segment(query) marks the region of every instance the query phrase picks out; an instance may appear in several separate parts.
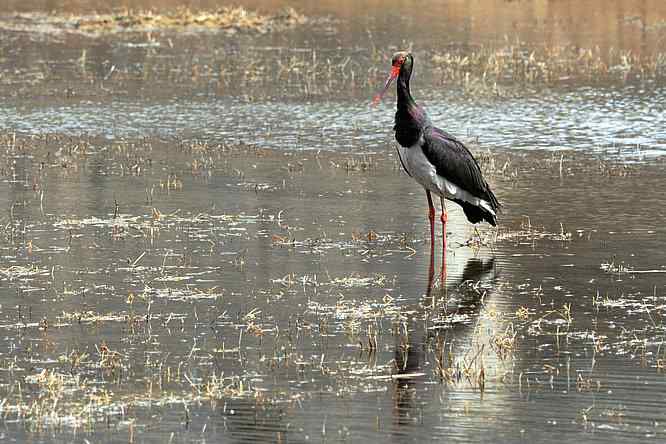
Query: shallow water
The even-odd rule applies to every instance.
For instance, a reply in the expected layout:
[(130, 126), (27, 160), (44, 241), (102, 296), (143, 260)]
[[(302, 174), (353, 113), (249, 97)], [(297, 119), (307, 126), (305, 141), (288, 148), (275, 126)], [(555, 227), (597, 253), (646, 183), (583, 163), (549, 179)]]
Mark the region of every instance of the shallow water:
[[(41, 173), (36, 172), (49, 147), (10, 157), (17, 162), (2, 205), (13, 210), (13, 242), (4, 242), (3, 323), (8, 335), (4, 350), (5, 382), (9, 400), (14, 381), (47, 370), (68, 373), (71, 364), (56, 362), (76, 350), (92, 355), (72, 373), (113, 393), (110, 404), (96, 401), (93, 416), (75, 427), (63, 418), (58, 426), (43, 422), (14, 423), (15, 412), (5, 418), (12, 437), (43, 435), (66, 441), (75, 436), (108, 441), (134, 436), (137, 441), (172, 439), (195, 441), (227, 437), (241, 440), (404, 439), (420, 441), (438, 436), (460, 441), (551, 442), (552, 434), (593, 442), (612, 440), (620, 442), (664, 433), (661, 383), (664, 241), (659, 186), (664, 174), (663, 164), (633, 166), (629, 176), (600, 175), (598, 159), (570, 154), (560, 178), (558, 158), (531, 152), (496, 157), (498, 165), (509, 161), (516, 173), (490, 176), (505, 207), (500, 235), (492, 248), (462, 246), (473, 233), (456, 208), (450, 208), (447, 292), (442, 294), (437, 284), (427, 299), (428, 247), (424, 197), (385, 153), (364, 159), (372, 166), (366, 171), (334, 166), (354, 165), (352, 157), (258, 151), (221, 153), (219, 148), (197, 151), (158, 141), (96, 145), (96, 150), (79, 163), (60, 152)], [(437, 376), (435, 339), (444, 336), (453, 369), (471, 365), (470, 375), (453, 373), (448, 381)], [(193, 387), (224, 373), (230, 392), (210, 398)], [(121, 354), (118, 368), (96, 364), (101, 344)], [(74, 387), (60, 396), (63, 406), (91, 396), (89, 389)], [(494, 349), (508, 328), (516, 338), (510, 350)], [(377, 333), (377, 352), (370, 353), (364, 345), (370, 331)], [(486, 383), (482, 394), (477, 382), (481, 353)], [(24, 396), (36, 396), (40, 384), (24, 384)], [(83, 140), (53, 141), (54, 146), (83, 146)], [(561, 222), (572, 239), (558, 241)], [(137, 176), (123, 163), (143, 165)], [(108, 319), (85, 320), (89, 310)], [(571, 304), (571, 321), (562, 314), (564, 304)], [(526, 319), (515, 316), (521, 306), (529, 311)], [(208, 167), (191, 169), (192, 157)], [(42, 205), (34, 185), (46, 192)], [(525, 233), (526, 215), (534, 229)], [(166, 179), (178, 184), (167, 192)], [(621, 265), (635, 272), (612, 271)], [(153, 189), (149, 205), (145, 189)], [(11, 266), (35, 267), (21, 271)]]
[[(612, 3), (597, 1), (581, 3), (574, 0), (516, 2), (501, 0), (463, 1), (455, 0), (422, 2), (417, 5), (413, 2), (389, 1), (325, 0), (317, 2), (302, 0), (247, 0), (241, 3), (253, 9), (273, 10), (285, 7), (294, 7), (308, 15), (319, 16), (330, 16), (341, 19), (342, 32), (336, 35), (336, 42), (346, 46), (356, 46), (370, 35), (390, 44), (412, 43), (417, 47), (443, 45), (453, 42), (476, 44), (510, 39), (547, 44), (571, 44), (583, 47), (599, 46), (626, 49), (638, 52), (659, 50), (663, 43), (663, 23), (666, 16), (666, 6), (659, 0), (628, 0)], [(79, 0), (75, 1), (55, 0), (8, 0), (6, 10), (22, 12), (62, 10), (67, 12), (87, 14), (101, 12), (150, 9), (167, 10), (183, 6), (179, 0)], [(224, 0), (191, 0), (186, 4), (193, 9), (214, 9), (229, 4)]]
[[(146, 136), (191, 138), (203, 137), (210, 141), (234, 144), (243, 143), (259, 147), (292, 150), (321, 150), (373, 152), (384, 151), (391, 143), (392, 105), (390, 98), (379, 108), (370, 107), (367, 100), (345, 101), (318, 101), (303, 103), (271, 101), (249, 101), (218, 98), (190, 101), (175, 98), (165, 102), (150, 103), (140, 100), (117, 100), (110, 104), (106, 102), (60, 103), (44, 106), (39, 104), (22, 102), (16, 106), (0, 106), (2, 129), (31, 133), (39, 129), (51, 133), (103, 135), (109, 139)], [(620, 89), (577, 89), (544, 93), (537, 96), (498, 101), (422, 100), (433, 121), (445, 125), (449, 131), (480, 142), (492, 149), (505, 148), (560, 150), (572, 149), (598, 153), (605, 156), (639, 159), (666, 154), (666, 129), (657, 123), (666, 121), (665, 97), (663, 88), (643, 89), (628, 86)]]
[[(110, 139), (150, 136), (190, 138), (204, 137), (214, 142), (237, 143), (288, 150), (383, 151), (391, 140), (393, 95), (388, 95), (378, 108), (369, 107), (370, 99), (384, 80), (393, 45), (415, 47), (416, 65), (412, 88), (417, 101), (426, 107), (434, 122), (468, 140), (476, 139), (491, 149), (504, 148), (561, 150), (571, 149), (636, 160), (664, 155), (666, 143), (663, 77), (644, 77), (639, 72), (664, 63), (657, 48), (643, 46), (641, 54), (652, 59), (646, 66), (609, 66), (609, 70), (627, 70), (621, 78), (595, 79), (594, 73), (550, 83), (515, 80), (453, 80), (445, 77), (431, 59), (444, 49), (432, 45), (398, 42), (376, 36), (374, 31), (387, 31), (382, 23), (360, 23), (342, 16), (331, 16), (323, 22), (268, 35), (212, 33), (208, 32), (122, 33), (94, 37), (73, 32), (20, 32), (0, 27), (0, 66), (4, 73), (0, 81), (0, 129), (31, 133), (40, 132), (103, 136)], [(451, 41), (449, 46), (473, 49), (484, 44), (502, 51), (530, 51), (542, 44), (558, 44), (528, 38), (521, 45), (484, 39), (474, 34)], [(661, 36), (659, 9), (654, 7), (651, 33)], [(340, 39), (340, 34), (365, 35), (362, 46)], [(413, 23), (403, 16), (398, 22)]]
[[(429, 289), (429, 244), (424, 193), (399, 169), (391, 143), (392, 95), (376, 109), (367, 105), (387, 62), (373, 59), (371, 49), (316, 40), (308, 44), (339, 63), (351, 52), (359, 55), (340, 76), (318, 81), (297, 74), (244, 76), (240, 69), (193, 73), (223, 55), (206, 56), (204, 48), (225, 45), (243, 61), (255, 58), (257, 69), (274, 66), (308, 38), (304, 30), (277, 35), (191, 36), (156, 37), (161, 47), (133, 47), (123, 39), (2, 32), (0, 65), (16, 70), (0, 79), (1, 208), (0, 221), (0, 403), (3, 440), (45, 442), (375, 441), (538, 442), (632, 442), (665, 437), (664, 338), (666, 242), (662, 186), (666, 174), (663, 85), (655, 81), (534, 87), (504, 95), (470, 95), (457, 86), (443, 87), (428, 68), (414, 80), (414, 92), (437, 122), (470, 144), (504, 207), (499, 232), (482, 227), (477, 235), (454, 204), (449, 204), (447, 279)], [(334, 26), (362, 30), (341, 11)], [(508, 2), (507, 11), (518, 11), (520, 2)], [(438, 273), (441, 259), (438, 245), (434, 265)], [(596, 27), (584, 41), (599, 39)], [(532, 29), (525, 18), (516, 29)], [(376, 23), (375, 36), (389, 30)], [(220, 71), (236, 80), (226, 84)]]

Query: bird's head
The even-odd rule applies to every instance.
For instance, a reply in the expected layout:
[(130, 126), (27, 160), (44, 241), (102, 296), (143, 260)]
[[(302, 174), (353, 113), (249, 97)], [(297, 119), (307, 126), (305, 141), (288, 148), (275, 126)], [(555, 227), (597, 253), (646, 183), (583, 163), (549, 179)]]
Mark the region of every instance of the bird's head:
[(390, 73), (382, 90), (376, 94), (373, 100), (373, 105), (376, 105), (381, 99), (393, 81), (399, 76), (402, 71), (411, 73), (413, 61), (413, 56), (408, 51), (399, 51), (394, 54), (392, 58), (392, 65)]

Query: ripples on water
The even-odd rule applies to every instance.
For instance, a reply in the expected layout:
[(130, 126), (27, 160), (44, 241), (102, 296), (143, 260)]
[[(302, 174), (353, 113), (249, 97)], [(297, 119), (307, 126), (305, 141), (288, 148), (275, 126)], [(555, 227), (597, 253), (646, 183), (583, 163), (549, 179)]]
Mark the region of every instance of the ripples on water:
[[(0, 107), (0, 128), (30, 133), (36, 132), (102, 135), (109, 138), (141, 137), (147, 135), (165, 137), (196, 137), (229, 144), (240, 143), (286, 150), (380, 151), (387, 149), (392, 137), (393, 101), (390, 95), (380, 107), (370, 107), (367, 101), (260, 102), (229, 99), (185, 100), (152, 103), (143, 101), (117, 100), (110, 103), (79, 103), (50, 105), (23, 104)], [(664, 89), (627, 87), (618, 89), (600, 89), (584, 88), (565, 91), (550, 91), (529, 97), (493, 100), (465, 101), (440, 95), (435, 101), (425, 89), (415, 89), (414, 96), (425, 106), (434, 122), (463, 138), (475, 138), (487, 148), (512, 148), (556, 150), (569, 149), (599, 153), (613, 157), (647, 158), (666, 154), (666, 127), (659, 123), (666, 121)]]
[[(659, 363), (662, 337), (664, 238), (659, 186), (663, 173), (658, 165), (636, 165), (631, 176), (610, 178), (599, 174), (595, 158), (568, 154), (563, 176), (559, 174), (559, 159), (540, 153), (496, 158), (499, 165), (509, 160), (518, 175), (491, 175), (494, 188), (505, 205), (501, 220), (504, 236), (491, 249), (462, 246), (473, 234), (456, 207), (450, 208), (447, 292), (433, 291), (438, 308), (428, 308), (433, 300), (425, 297), (428, 262), (424, 195), (385, 153), (372, 157), (369, 170), (344, 168), (348, 155), (306, 152), (217, 152), (151, 140), (93, 144), (95, 151), (77, 161), (72, 148), (86, 145), (73, 138), (53, 139), (41, 149), (27, 153), (22, 139), (0, 205), (13, 210), (4, 232), (11, 228), (15, 240), (3, 243), (3, 323), (12, 344), (0, 352), (5, 359), (13, 359), (12, 347), (25, 351), (17, 360), (31, 359), (32, 364), (5, 376), (8, 391), (21, 377), (72, 368), (57, 361), (76, 350), (88, 351), (94, 360), (82, 362), (73, 374), (115, 392), (105, 412), (109, 426), (91, 426), (90, 438), (107, 440), (131, 434), (123, 415), (134, 418), (150, 439), (170, 439), (171, 433), (186, 441), (224, 436), (245, 440), (369, 439), (426, 440), (438, 437), (461, 441), (553, 442), (552, 435), (591, 442), (608, 440), (631, 442), (638, 436), (663, 433)], [(117, 371), (95, 367), (100, 343), (122, 353)], [(446, 343), (446, 361), (453, 359), (451, 381), (437, 377), (437, 337)], [(200, 395), (214, 375), (228, 375), (226, 395)], [(496, 340), (516, 334), (512, 351), (500, 359)], [(144, 420), (160, 410), (160, 432), (144, 428)], [(483, 354), (486, 386), (483, 395), (478, 389), (479, 353)], [(376, 327), (379, 348), (371, 355), (363, 344)], [(513, 233), (529, 217), (535, 231), (523, 238)], [(117, 317), (110, 320), (75, 320), (89, 312)], [(572, 240), (549, 240), (548, 233), (559, 233), (561, 222)], [(40, 385), (22, 384), (25, 400), (37, 395)], [(75, 395), (90, 400), (92, 390), (71, 388)], [(620, 265), (652, 274), (612, 271)], [(72, 395), (62, 394), (58, 407), (71, 405)], [(571, 304), (571, 324), (562, 315), (565, 304)], [(38, 329), (39, 319), (49, 319), (49, 329)], [(527, 319), (515, 317), (520, 309), (527, 309)], [(39, 189), (47, 190), (41, 209)], [(6, 407), (17, 401), (10, 391)], [(147, 397), (146, 381), (155, 385)], [(168, 177), (179, 185), (165, 187)]]
[[(178, 94), (182, 70), (166, 83), (145, 81), (135, 95), (106, 77), (114, 63), (139, 74), (146, 55), (101, 42), (81, 68), (81, 42), (53, 39), (54, 49), (34, 44), (28, 57), (3, 43), (10, 66), (27, 69), (46, 56), (47, 81), (40, 83), (40, 70), (3, 89), (9, 97), (0, 104), (0, 130), (19, 131), (18, 146), (5, 134), (0, 208), (4, 208), (0, 252), (0, 326), (6, 337), (0, 344), (3, 433), (20, 439), (114, 441), (196, 442), (228, 438), (244, 441), (427, 441), (438, 439), (460, 442), (629, 442), (666, 435), (663, 381), (664, 252), (663, 163), (656, 159), (666, 148), (664, 88), (649, 83), (594, 88), (573, 85), (500, 97), (470, 97), (423, 76), (413, 80), (414, 95), (438, 125), (468, 141), (479, 141), (490, 180), (504, 206), (499, 240), (491, 248), (466, 245), (475, 236), (457, 208), (450, 208), (447, 290), (426, 296), (428, 262), (424, 195), (392, 159), (392, 95), (376, 108), (369, 107), (370, 86), (342, 95), (295, 96), (288, 100), (266, 100), (266, 84), (257, 97), (237, 92)], [(193, 54), (176, 48), (170, 56), (176, 68)], [(63, 385), (38, 379), (46, 371), (62, 375)], [(246, 50), (247, 37), (229, 46), (233, 55)], [(224, 151), (217, 143), (261, 148)], [(376, 331), (379, 348), (369, 353), (367, 343)], [(208, 145), (171, 142), (171, 138), (202, 140)], [(118, 352), (115, 368), (101, 346)], [(483, 394), (478, 384), (480, 364), (486, 372)], [(541, 151), (569, 150), (563, 159)], [(437, 373), (440, 358), (451, 374)], [(645, 161), (624, 171), (628, 159)], [(437, 356), (437, 340), (445, 343), (444, 355)], [(329, 52), (339, 59), (351, 48)], [(75, 96), (64, 100), (69, 81)], [(28, 138), (45, 132), (60, 136)], [(270, 43), (286, 47), (278, 36)], [(224, 384), (210, 387), (222, 375)], [(33, 80), (39, 93), (31, 97)]]

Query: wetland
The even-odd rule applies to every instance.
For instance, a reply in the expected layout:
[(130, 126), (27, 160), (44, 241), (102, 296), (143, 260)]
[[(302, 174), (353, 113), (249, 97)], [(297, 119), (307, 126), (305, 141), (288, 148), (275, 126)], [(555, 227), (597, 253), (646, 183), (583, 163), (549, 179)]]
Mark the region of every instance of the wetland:
[[(519, 1), (431, 2), (419, 12), (411, 2), (364, 2), (368, 16), (357, 16), (358, 2), (191, 2), (183, 10), (176, 1), (11, 1), (0, 13), (0, 277), (0, 436), (7, 442), (356, 442), (360, 440), (486, 442), (660, 442), (666, 434), (665, 379), (666, 239), (663, 183), (666, 178), (665, 67), (666, 10), (659, 1), (589, 2), (578, 15), (573, 2)], [(449, 204), (447, 278), (428, 286), (429, 236), (424, 193), (399, 167), (393, 137), (394, 94), (372, 109), (369, 102), (388, 72), (392, 52), (407, 47), (415, 53), (414, 95), (437, 123), (470, 146), (503, 207), (498, 229), (468, 224), (459, 208)]]

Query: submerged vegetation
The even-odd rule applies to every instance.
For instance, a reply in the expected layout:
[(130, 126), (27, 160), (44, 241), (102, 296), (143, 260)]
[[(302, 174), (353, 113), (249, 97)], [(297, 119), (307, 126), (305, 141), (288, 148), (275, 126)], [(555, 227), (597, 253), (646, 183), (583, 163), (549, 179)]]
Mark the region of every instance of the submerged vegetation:
[[(601, 235), (597, 230), (576, 230), (579, 219), (544, 220), (540, 208), (514, 204), (526, 184), (582, 178), (623, 186), (629, 177), (641, 177), (639, 165), (632, 176), (600, 174), (597, 159), (562, 156), (479, 151), (479, 161), (507, 207), (500, 231), (452, 231), (449, 281), (436, 283), (431, 292), (399, 270), (427, 259), (425, 225), (395, 232), (390, 221), (376, 226), (335, 208), (362, 200), (375, 212), (378, 192), (398, 193), (404, 185), (392, 154), (293, 153), (191, 140), (166, 141), (153, 138), (107, 141), (98, 138), (55, 135), (26, 136), (12, 132), (0, 134), (5, 162), (1, 165), (2, 179), (16, 195), (2, 221), (0, 282), (5, 290), (0, 329), (26, 352), (4, 354), (0, 360), (0, 407), (5, 423), (32, 432), (99, 434), (110, 428), (131, 435), (148, 426), (151, 411), (175, 412), (179, 419), (169, 430), (212, 429), (204, 412), (219, 408), (225, 420), (253, 421), (258, 410), (273, 418), (282, 407), (297, 417), (306, 416), (314, 391), (308, 386), (313, 380), (325, 395), (341, 400), (371, 394), (403, 403), (399, 415), (414, 415), (410, 394), (424, 381), (442, 397), (453, 393), (448, 409), (469, 416), (476, 401), (502, 393), (520, 397), (536, 393), (568, 393), (572, 397), (612, 390), (612, 383), (594, 369), (595, 358), (626, 355), (643, 367), (662, 371), (664, 359), (658, 345), (664, 333), (658, 321), (666, 310), (659, 294), (584, 294), (563, 275), (516, 274), (510, 267), (532, 267), (530, 256), (573, 252), (566, 269), (577, 270), (577, 256)], [(586, 409), (583, 424), (611, 422), (603, 403)], [(596, 274), (620, 278), (633, 271), (603, 262)], [(534, 347), (554, 353), (554, 358), (525, 358)], [(506, 267), (495, 263), (492, 250), (511, 255)], [(400, 217), (423, 221), (419, 208), (410, 208)], [(629, 318), (621, 321), (605, 313), (622, 307)], [(83, 207), (66, 202), (69, 194), (82, 195)], [(643, 330), (627, 331), (635, 321), (647, 320)], [(93, 192), (100, 201), (89, 210), (87, 194)], [(109, 183), (100, 189), (93, 182), (101, 176)], [(624, 328), (609, 330), (605, 323), (623, 323)], [(312, 430), (289, 431), (304, 438)], [(604, 171), (618, 167), (605, 160)], [(337, 215), (319, 220), (330, 209)], [(271, 425), (274, 434), (285, 430)]]
[[(544, 433), (566, 440), (661, 437), (666, 434), (661, 406), (666, 365), (666, 270), (662, 186), (666, 172), (660, 131), (641, 134), (654, 125), (654, 111), (622, 114), (629, 107), (660, 102), (622, 101), (623, 88), (612, 89), (612, 98), (595, 96), (594, 86), (638, 82), (641, 86), (665, 80), (665, 55), (528, 41), (443, 46), (439, 40), (417, 49), (419, 94), (434, 117), (467, 143), (503, 205), (498, 229), (467, 224), (458, 205), (449, 204), (447, 277), (440, 281), (441, 250), (428, 251), (430, 235), (422, 189), (407, 178), (394, 151), (391, 129), (392, 103), (371, 110), (366, 102), (386, 76), (389, 39), (377, 39), (378, 15), (352, 25), (287, 9), (266, 13), (236, 6), (213, 10), (126, 10), (107, 14), (19, 13), (0, 16), (0, 116), (8, 121), (0, 130), (0, 415), (3, 439), (78, 441), (238, 442), (379, 441), (385, 438), (487, 440), (493, 430), (510, 442), (542, 442)], [(566, 122), (520, 140), (510, 120), (540, 119), (550, 126), (556, 114), (571, 114)], [(583, 99), (575, 88), (568, 107), (557, 107), (558, 87), (549, 106), (533, 90), (561, 85), (593, 90)], [(501, 122), (485, 120), (467, 101), (518, 112)], [(533, 106), (503, 96), (528, 94)], [(88, 114), (99, 114), (98, 127), (84, 125)], [(136, 132), (120, 130), (122, 116)], [(597, 138), (618, 121), (625, 126)], [(581, 103), (593, 110), (574, 115)], [(464, 109), (450, 121), (452, 107)]]

